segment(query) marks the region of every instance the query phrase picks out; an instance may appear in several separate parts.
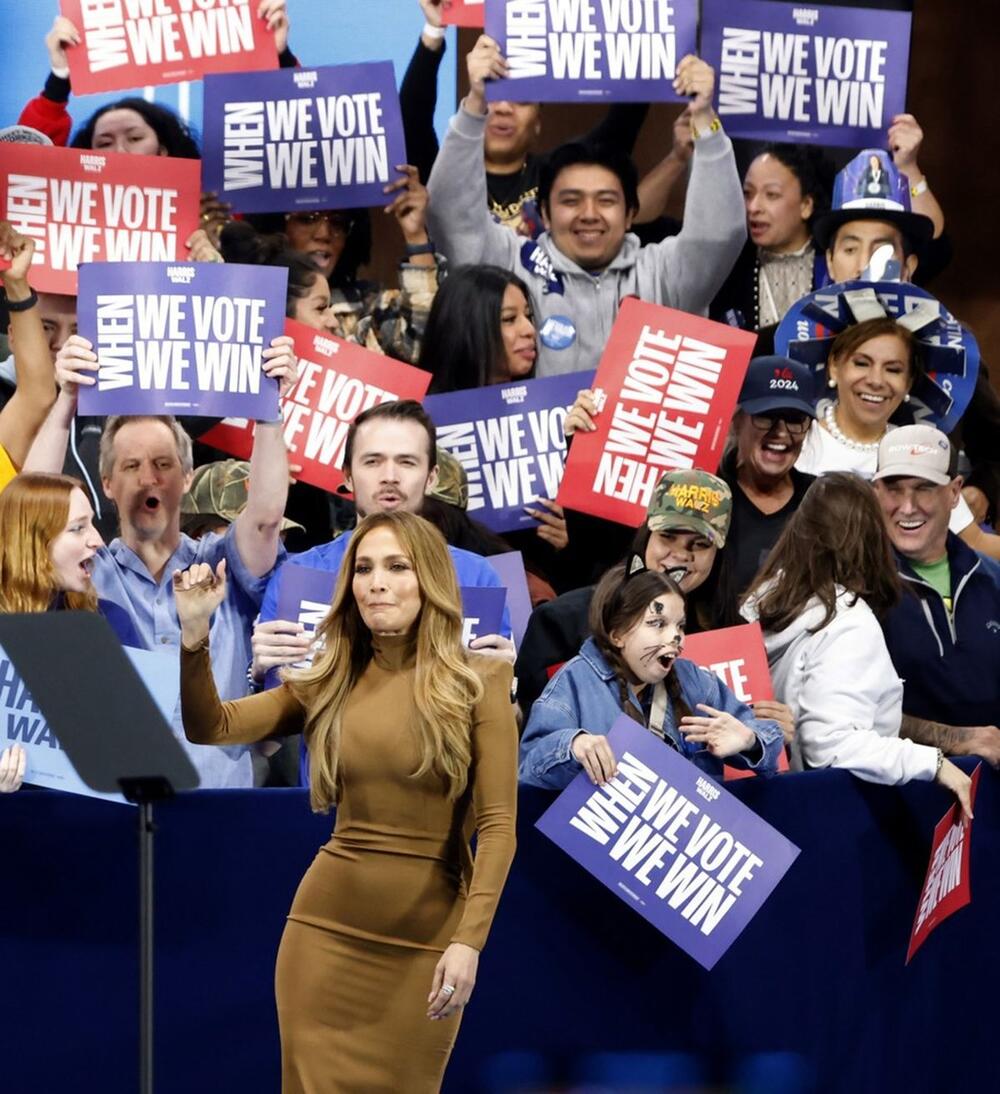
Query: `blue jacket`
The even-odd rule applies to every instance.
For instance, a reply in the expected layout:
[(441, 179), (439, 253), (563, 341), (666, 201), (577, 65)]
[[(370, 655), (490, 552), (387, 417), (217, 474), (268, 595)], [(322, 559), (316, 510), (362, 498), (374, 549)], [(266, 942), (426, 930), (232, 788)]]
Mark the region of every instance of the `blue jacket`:
[[(524, 785), (562, 789), (581, 771), (581, 766), (571, 753), (571, 741), (582, 729), (591, 733), (607, 733), (622, 712), (615, 673), (592, 638), (586, 639), (579, 653), (556, 673), (532, 707), (521, 742), (519, 780)], [(671, 669), (677, 676), (683, 697), (693, 711), (700, 702), (732, 714), (755, 733), (763, 751), (755, 764), (742, 754), (728, 758), (728, 763), (767, 775), (774, 773), (783, 745), (782, 732), (774, 721), (756, 719), (748, 706), (738, 700), (718, 677), (689, 661), (678, 658)], [(718, 777), (722, 773), (723, 761), (684, 738), (677, 728), (670, 709), (664, 730), (682, 755), (708, 774)], [(631, 688), (629, 694), (638, 709), (642, 707)]]
[(903, 712), (908, 715), (952, 725), (1000, 725), (1000, 563), (977, 553), (949, 532), (946, 547), (951, 568), (952, 615), (950, 619), (941, 596), (913, 570), (905, 558), (897, 554), (898, 571), (904, 585), (904, 595), (882, 623), (887, 645), (897, 673), (904, 681)]

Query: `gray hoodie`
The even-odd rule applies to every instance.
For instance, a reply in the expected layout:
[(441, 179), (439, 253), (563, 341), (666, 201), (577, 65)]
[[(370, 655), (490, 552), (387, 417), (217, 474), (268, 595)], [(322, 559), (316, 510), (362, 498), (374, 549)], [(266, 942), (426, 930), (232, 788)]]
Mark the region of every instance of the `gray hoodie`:
[(643, 247), (636, 236), (627, 232), (621, 250), (606, 269), (596, 274), (584, 270), (560, 252), (547, 231), (532, 243), (495, 222), (488, 210), (483, 148), (486, 115), (473, 115), (461, 108), (451, 121), (430, 177), (429, 227), (437, 249), (453, 264), (489, 263), (514, 271), (528, 284), (540, 337), (536, 375), (546, 376), (596, 368), (623, 298), (631, 296), (702, 315), (728, 275), (746, 239), (744, 203), (731, 143), (723, 132), (709, 133), (696, 141), (681, 233)]

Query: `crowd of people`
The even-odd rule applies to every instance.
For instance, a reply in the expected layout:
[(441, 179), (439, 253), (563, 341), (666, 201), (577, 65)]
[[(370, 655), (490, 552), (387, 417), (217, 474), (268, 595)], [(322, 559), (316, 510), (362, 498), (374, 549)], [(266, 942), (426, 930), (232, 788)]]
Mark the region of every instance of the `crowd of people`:
[[(674, 89), (689, 100), (656, 167), (641, 179), (630, 158), (647, 106), (616, 106), (594, 131), (545, 153), (539, 104), (486, 100), (486, 84), (508, 72), (497, 42), (480, 35), (467, 58), (468, 88), (439, 147), (431, 123), (444, 40), (440, 0), (418, 0), (427, 22), (399, 91), (410, 160), (387, 187), (387, 209), (402, 236), (398, 287), (364, 279), (373, 244), (369, 209), (325, 209), (238, 216), (214, 192), (202, 195), (201, 226), (187, 242), (192, 261), (274, 264), (288, 271), (287, 317), (428, 371), (432, 394), (596, 369), (623, 298), (634, 296), (750, 330), (758, 336), (720, 466), (664, 472), (638, 529), (563, 510), (553, 497), (532, 503), (537, 528), (499, 537), (469, 518), (463, 467), (438, 447), (435, 424), (416, 400), (379, 403), (352, 421), (342, 463), (348, 498), (294, 482), (280, 422), (257, 422), (249, 465), (198, 442), (211, 421), (158, 416), (91, 418), (77, 414), (77, 397), (99, 367), (93, 345), (76, 331), (76, 299), (31, 289), (32, 238), (0, 223), (8, 355), (0, 365), (0, 612), (99, 611), (124, 644), (178, 656), (182, 694), (172, 724), (206, 788), (307, 784), (315, 810), (337, 809), (335, 835), (302, 880), (278, 956), (277, 990), (286, 1092), (318, 1089), (316, 1076), (342, 1075), (343, 1089), (437, 1089), (456, 1032), (461, 1015), (513, 853), (516, 784), (562, 789), (581, 771), (597, 786), (616, 778), (617, 760), (606, 733), (623, 712), (713, 777), (727, 765), (770, 777), (784, 754), (793, 771), (838, 767), (877, 784), (936, 780), (971, 814), (969, 777), (948, 757), (976, 754), (1000, 765), (1000, 542), (994, 526), (1000, 489), (1000, 404), (982, 362), (966, 413), (947, 436), (925, 412), (929, 344), (907, 315), (883, 303), (893, 282), (928, 285), (952, 257), (943, 212), (918, 164), (923, 132), (910, 114), (893, 118), (881, 148), (863, 150), (838, 173), (819, 148), (775, 143), (757, 150), (741, 181), (733, 145), (714, 110), (715, 72), (695, 55), (679, 61)], [(72, 120), (66, 51), (79, 47), (78, 29), (59, 16), (46, 39), (51, 69), (43, 89), (0, 140), (198, 159), (198, 138), (170, 109), (131, 96)], [(776, 698), (747, 704), (683, 655), (684, 634), (758, 621)], [(502, 586), (488, 555), (521, 551), (534, 609), (517, 647), (509, 623), (463, 647), (459, 588)], [(858, 281), (868, 296), (809, 362), (801, 358), (781, 321), (817, 290), (858, 300)], [(315, 634), (279, 611), (284, 566), (290, 560), (337, 576), (330, 612)], [(282, 335), (264, 352), (264, 370), (286, 393), (298, 375), (291, 339)], [(596, 429), (602, 410), (593, 390), (581, 390), (564, 423), (565, 439)], [(295, 67), (284, 0), (260, 3), (283, 67)], [(26, 777), (24, 748), (2, 741), (0, 790), (16, 791)], [(673, 187), (687, 184), (681, 222), (662, 215)], [(359, 1036), (359, 979), (376, 1000)]]

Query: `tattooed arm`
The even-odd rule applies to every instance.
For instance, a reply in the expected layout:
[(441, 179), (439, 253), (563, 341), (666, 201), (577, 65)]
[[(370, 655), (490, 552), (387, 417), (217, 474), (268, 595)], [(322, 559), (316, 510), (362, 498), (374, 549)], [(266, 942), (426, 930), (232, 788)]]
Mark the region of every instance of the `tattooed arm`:
[(903, 714), (900, 735), (919, 743), (941, 748), (946, 755), (977, 755), (983, 757), (995, 768), (1000, 766), (1000, 730), (995, 726), (952, 726)]

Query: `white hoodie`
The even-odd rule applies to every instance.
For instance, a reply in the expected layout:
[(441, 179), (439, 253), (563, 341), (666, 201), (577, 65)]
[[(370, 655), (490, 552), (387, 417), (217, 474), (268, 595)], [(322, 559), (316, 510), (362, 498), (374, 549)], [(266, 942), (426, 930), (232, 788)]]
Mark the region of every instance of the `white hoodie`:
[[(792, 708), (797, 732), (791, 748), (792, 770), (831, 767), (844, 768), (866, 781), (885, 784), (934, 779), (937, 767), (937, 749), (900, 738), (903, 686), (895, 671), (876, 617), (866, 603), (839, 587), (835, 615), (828, 624), (812, 634), (825, 616), (825, 607), (814, 597), (797, 620), (781, 632), (764, 634), (775, 697)], [(747, 619), (756, 619), (756, 601), (762, 591), (742, 608)]]

